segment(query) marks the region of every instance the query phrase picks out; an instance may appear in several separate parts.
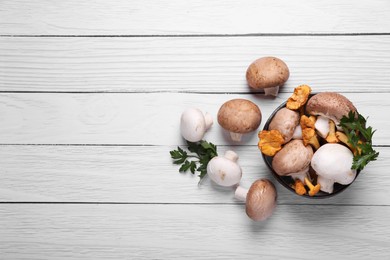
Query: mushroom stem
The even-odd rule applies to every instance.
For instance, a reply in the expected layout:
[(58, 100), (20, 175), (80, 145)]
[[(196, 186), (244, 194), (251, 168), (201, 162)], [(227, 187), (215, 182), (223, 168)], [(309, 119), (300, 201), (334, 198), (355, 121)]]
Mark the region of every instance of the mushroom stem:
[(266, 96), (275, 96), (275, 98), (278, 94), (279, 90), (279, 86), (274, 87), (266, 88), (264, 89), (265, 95)]
[(235, 191), (235, 198), (241, 201), (245, 202), (246, 200), (247, 195), (248, 191), (249, 190), (240, 186), (238, 186)]
[(315, 123), (315, 128), (319, 134), (322, 138), (326, 138), (329, 132), (329, 126), (330, 128), (329, 120), (328, 118), (323, 116), (319, 115)]
[(303, 195), (306, 194), (306, 190), (303, 183), (300, 179), (296, 179), (294, 185), (295, 192), (299, 195)]
[(243, 134), (239, 133), (230, 132), (231, 139), (236, 142), (240, 142), (241, 141), (242, 135)]
[(320, 188), (321, 191), (329, 193), (333, 193), (334, 187), (334, 181), (330, 179), (325, 178), (318, 174), (317, 183), (319, 183), (321, 187)]
[(213, 123), (213, 119), (211, 115), (210, 114), (206, 112), (204, 116), (205, 122), (205, 124), (206, 130), (210, 128), (211, 127)]
[(306, 177), (308, 177), (309, 170), (309, 166), (306, 167), (302, 169), (303, 170), (296, 172), (287, 174), (290, 176), (295, 180), (298, 179), (303, 182)]
[(334, 122), (331, 120), (329, 120), (329, 132), (327, 136), (326, 137), (326, 141), (329, 143), (337, 143), (339, 140), (337, 138), (335, 130), (336, 127)]
[(306, 185), (307, 185), (310, 190), (309, 189), (309, 194), (310, 196), (314, 196), (316, 194), (320, 191), (321, 186), (322, 185), (318, 184), (314, 186), (307, 177), (306, 179), (305, 177), (304, 181)]
[(302, 129), (300, 125), (297, 125), (293, 133), (292, 139), (302, 139)]
[(229, 150), (225, 152), (224, 157), (230, 160), (231, 161), (235, 162), (237, 161), (239, 157), (238, 158), (238, 154), (231, 150)]

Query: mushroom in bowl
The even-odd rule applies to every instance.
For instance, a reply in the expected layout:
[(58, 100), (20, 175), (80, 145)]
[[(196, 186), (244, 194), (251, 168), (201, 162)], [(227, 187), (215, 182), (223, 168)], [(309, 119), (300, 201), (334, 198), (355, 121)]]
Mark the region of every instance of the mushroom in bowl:
[[(351, 101), (341, 94), (333, 92), (327, 92), (312, 94), (310, 86), (302, 85), (294, 89), (294, 94), (285, 102), (280, 105), (271, 115), (259, 135), (259, 146), (266, 164), (271, 170), (275, 178), (285, 187), (296, 194), (312, 198), (326, 198), (339, 193), (344, 190), (355, 180), (359, 173), (369, 161), (376, 160), (378, 153), (372, 149), (372, 138), (373, 132), (371, 127), (367, 127), (365, 119), (357, 111)], [(268, 147), (263, 143), (275, 145), (274, 141), (267, 142), (266, 137), (275, 121), (281, 121), (278, 117), (281, 111), (290, 110), (290, 118), (282, 120), (289, 123), (289, 132), (294, 133), (284, 143), (280, 142), (274, 152), (270, 154)], [(277, 131), (273, 136), (283, 136), (284, 129), (277, 129), (273, 126), (271, 131)], [(298, 114), (299, 119), (297, 122), (294, 112)]]

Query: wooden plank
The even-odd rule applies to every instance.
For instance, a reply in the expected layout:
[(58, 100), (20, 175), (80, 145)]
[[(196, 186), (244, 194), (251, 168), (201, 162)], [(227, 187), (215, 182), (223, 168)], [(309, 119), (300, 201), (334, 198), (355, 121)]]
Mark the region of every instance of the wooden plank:
[(364, 92), (389, 92), (390, 76), (386, 69), (390, 66), (390, 36), (372, 36), (328, 37), (318, 36), (316, 37), (273, 37), (161, 38), (14, 38), (0, 38), (0, 91), (97, 92), (155, 92), (162, 91), (171, 92), (234, 93), (251, 92), (246, 82), (245, 75), (246, 69), (253, 60), (265, 56), (276, 56), (284, 59), (290, 68), (290, 78), (281, 91), (290, 93), (299, 84), (310, 84), (319, 91)]
[[(199, 177), (189, 174), (179, 174), (177, 165), (173, 165), (169, 155), (169, 151), (177, 148), (173, 146), (31, 146), (4, 146), (0, 147), (0, 184), (0, 202), (81, 202), (158, 203), (239, 203), (234, 197), (234, 188), (224, 188), (216, 186), (207, 178), (198, 186)], [(355, 182), (344, 192), (332, 198), (321, 200), (315, 200), (299, 197), (287, 190), (276, 182), (264, 163), (256, 146), (223, 146), (218, 148), (221, 155), (228, 149), (236, 151), (240, 157), (239, 162), (243, 171), (243, 177), (241, 183), (242, 187), (250, 187), (251, 183), (260, 178), (267, 178), (273, 181), (277, 187), (279, 204), (288, 205), (295, 204), (390, 205), (390, 176), (388, 172), (390, 165), (390, 147), (380, 147), (376, 148), (380, 153), (378, 160), (369, 164)]]
[(388, 18), (390, 7), (386, 0), (370, 0), (358, 1), (348, 0), (342, 2), (335, 0), (309, 2), (302, 0), (277, 0), (273, 1), (257, 0), (250, 0), (243, 3), (235, 1), (209, 0), (184, 1), (176, 0), (150, 1), (132, 1), (120, 0), (113, 3), (102, 0), (91, 0), (82, 2), (74, 0), (68, 1), (39, 1), (3, 0), (1, 7), (0, 34), (5, 35), (140, 35), (221, 34), (277, 33), (375, 33), (390, 32), (390, 22)]
[(96, 205), (48, 204), (36, 205), (0, 204), (0, 211), (0, 251), (4, 259), (124, 259), (210, 259), (256, 259), (260, 257), (268, 259), (311, 259), (315, 256), (322, 259), (386, 259), (390, 242), (388, 216), (390, 212), (390, 207), (354, 206), (301, 206), (283, 205), (278, 207), (274, 215), (265, 222), (256, 223), (247, 218), (242, 205)]
[[(115, 144), (138, 145), (172, 145), (184, 143), (179, 131), (180, 115), (187, 107), (197, 107), (211, 114), (215, 120), (214, 124), (205, 136), (206, 139), (216, 144), (227, 144), (231, 143), (228, 133), (220, 127), (216, 120), (216, 116), (221, 105), (228, 100), (235, 98), (245, 98), (251, 100), (259, 105), (262, 111), (263, 119), (260, 130), (271, 113), (292, 94), (284, 93), (273, 99), (258, 95), (243, 94), (239, 95), (221, 94), (154, 93), (91, 93), (87, 94), (67, 93), (1, 93), (0, 98), (0, 144)], [(345, 95), (353, 102), (362, 114), (369, 117), (369, 125), (378, 130), (374, 135), (374, 145), (389, 145), (390, 141), (386, 129), (390, 129), (390, 122), (383, 115), (384, 111), (389, 111), (390, 93), (370, 93), (370, 99), (360, 93), (346, 93)], [(258, 144), (257, 132), (245, 136), (240, 144)]]

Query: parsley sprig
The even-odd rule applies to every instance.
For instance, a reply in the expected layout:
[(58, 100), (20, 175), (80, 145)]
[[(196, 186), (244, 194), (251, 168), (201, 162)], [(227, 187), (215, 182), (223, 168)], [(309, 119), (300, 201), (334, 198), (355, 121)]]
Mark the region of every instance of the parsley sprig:
[(340, 121), (339, 127), (340, 125), (348, 138), (348, 141), (351, 145), (354, 151), (354, 156), (353, 160), (352, 169), (361, 170), (371, 161), (375, 161), (380, 153), (374, 150), (372, 146), (372, 137), (376, 130), (373, 130), (371, 126), (367, 127), (366, 124), (366, 119), (361, 114), (350, 111), (348, 116), (344, 116)]
[(199, 172), (200, 181), (206, 176), (207, 172), (207, 166), (210, 160), (214, 157), (218, 155), (217, 151), (217, 147), (213, 144), (203, 140), (202, 140), (198, 142), (191, 142), (187, 141), (188, 149), (190, 154), (186, 151), (179, 147), (175, 150), (170, 151), (171, 158), (173, 159), (173, 163), (181, 165), (178, 172), (187, 172), (189, 169), (192, 174), (195, 174), (195, 171)]

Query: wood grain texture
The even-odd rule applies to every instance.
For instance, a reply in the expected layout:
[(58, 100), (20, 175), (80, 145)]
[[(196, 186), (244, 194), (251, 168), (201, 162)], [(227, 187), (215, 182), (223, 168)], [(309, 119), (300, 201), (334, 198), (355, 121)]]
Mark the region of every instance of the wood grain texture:
[(331, 0), (326, 1), (282, 0), (271, 1), (261, 0), (249, 0), (244, 2), (215, 0), (211, 1), (207, 0), (186, 1), (174, 0), (152, 1), (132, 1), (120, 0), (113, 3), (102, 0), (76, 1), (47, 0), (43, 1), (3, 0), (1, 4), (0, 27), (0, 34), (5, 35), (150, 35), (214, 34), (289, 33), (374, 33), (390, 32), (390, 22), (388, 15), (390, 8), (386, 0), (366, 0), (357, 2), (352, 0), (343, 1)]
[[(338, 1), (266, 0), (231, 1), (213, 0), (110, 1), (100, 0), (76, 1), (44, 0), (40, 1), (2, 0), (0, 8), (0, 259), (314, 259), (388, 259), (390, 242), (390, 189), (389, 165), (390, 159), (390, 124), (386, 115), (390, 109), (390, 18), (390, 6), (387, 0)], [(272, 111), (290, 96), (293, 88), (301, 84), (310, 84), (315, 92), (337, 91), (349, 98), (377, 131), (374, 137), (375, 149), (381, 152), (378, 160), (368, 165), (351, 187), (336, 197), (324, 200), (311, 200), (294, 195), (277, 183), (278, 207), (271, 219), (260, 223), (252, 222), (245, 214), (244, 204), (233, 199), (233, 188), (216, 187), (208, 178), (199, 187), (197, 176), (178, 173), (178, 165), (173, 165), (168, 152), (185, 143), (179, 134), (179, 117), (185, 108), (198, 107), (214, 116), (223, 102), (233, 98), (247, 98), (258, 104), (263, 114), (261, 129)], [(246, 67), (257, 57), (272, 55), (284, 59), (290, 67), (291, 77), (276, 99), (267, 98), (248, 89), (245, 78)], [(244, 174), (241, 183), (245, 188), (258, 178), (269, 178), (276, 183), (263, 162), (256, 145), (258, 139), (255, 133), (246, 136), (241, 143), (232, 143), (224, 130), (216, 122), (204, 138), (218, 145), (220, 154), (229, 149), (236, 150)]]
[[(177, 93), (91, 93), (87, 94), (67, 93), (1, 93), (0, 98), (0, 143), (5, 144), (114, 144), (137, 145), (175, 145), (184, 143), (179, 131), (180, 115), (187, 107), (198, 107), (204, 112), (208, 112), (214, 117), (214, 124), (203, 138), (216, 144), (232, 144), (229, 135), (217, 122), (216, 116), (221, 105), (228, 100), (235, 98), (246, 98), (258, 104), (262, 112), (263, 120), (259, 129), (261, 129), (272, 112), (292, 94), (284, 93), (275, 98), (266, 98), (262, 95), (239, 94), (199, 94)], [(372, 93), (368, 96), (360, 93), (348, 93), (344, 94), (355, 104), (361, 114), (369, 117), (369, 125), (378, 130), (374, 135), (374, 145), (389, 145), (390, 141), (386, 129), (390, 129), (390, 122), (383, 115), (384, 111), (389, 111), (390, 93)], [(238, 145), (248, 144), (253, 145), (258, 143), (257, 131), (246, 135)]]
[(251, 92), (246, 82), (245, 73), (251, 61), (264, 56), (276, 56), (284, 59), (290, 69), (290, 78), (280, 92), (290, 92), (300, 84), (310, 84), (318, 91), (357, 92), (389, 92), (390, 76), (386, 69), (390, 67), (390, 36), (345, 36), (331, 37), (317, 36), (305, 37), (232, 37), (172, 38), (43, 38), (20, 38), (4, 37), (0, 38), (0, 91), (88, 92), (160, 92), (236, 93)]
[(0, 204), (0, 252), (5, 259), (119, 259), (247, 259), (313, 259), (313, 255), (318, 259), (387, 259), (390, 241), (388, 216), (390, 212), (390, 207), (319, 206), (280, 205), (271, 219), (261, 223), (255, 223), (246, 217), (243, 205), (76, 205), (50, 204), (36, 205)]
[[(168, 152), (177, 147), (171, 146), (37, 146), (24, 145), (20, 146), (4, 146), (0, 147), (0, 202), (46, 202), (135, 203), (228, 203), (232, 204), (239, 203), (234, 197), (234, 188), (224, 188), (216, 186), (207, 178), (198, 186), (199, 177), (189, 174), (179, 174), (177, 165), (173, 165)], [(351, 186), (342, 193), (332, 198), (321, 200), (314, 200), (300, 197), (295, 195), (277, 183), (264, 163), (257, 146), (223, 146), (218, 148), (221, 155), (228, 149), (236, 151), (240, 157), (239, 163), (243, 171), (242, 186), (248, 188), (256, 179), (267, 178), (273, 181), (277, 187), (279, 204), (385, 205), (390, 206), (390, 191), (388, 187), (390, 180), (388, 172), (390, 165), (390, 147), (380, 147), (376, 148), (380, 153), (378, 160), (369, 164)]]

